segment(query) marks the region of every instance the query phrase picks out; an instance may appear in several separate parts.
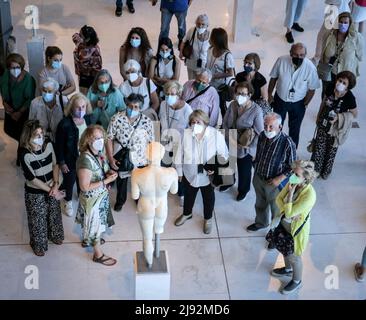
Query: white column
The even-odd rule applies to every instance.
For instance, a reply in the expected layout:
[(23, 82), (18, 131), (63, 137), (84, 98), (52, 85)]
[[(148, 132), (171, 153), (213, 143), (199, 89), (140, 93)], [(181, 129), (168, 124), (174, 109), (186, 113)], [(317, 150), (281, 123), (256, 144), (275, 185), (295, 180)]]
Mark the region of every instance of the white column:
[(234, 0), (233, 19), (233, 38), (234, 42), (240, 42), (247, 41), (250, 36), (251, 38), (252, 32), (252, 20), (254, 4), (254, 0)]

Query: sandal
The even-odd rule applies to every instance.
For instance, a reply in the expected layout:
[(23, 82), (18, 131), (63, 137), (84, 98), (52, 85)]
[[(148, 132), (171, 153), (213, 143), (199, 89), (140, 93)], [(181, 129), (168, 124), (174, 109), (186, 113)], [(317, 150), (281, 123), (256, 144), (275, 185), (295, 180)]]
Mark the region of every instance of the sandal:
[[(117, 262), (117, 260), (113, 258), (109, 257), (107, 257), (103, 254), (102, 256), (98, 258), (94, 256), (93, 257), (93, 261), (97, 263), (100, 263), (106, 266), (112, 266), (116, 264)], [(105, 262), (108, 262), (109, 261), (113, 261), (113, 263), (109, 264)]]
[(63, 242), (63, 240), (51, 240), (53, 243), (57, 245), (61, 245)]
[[(89, 245), (85, 242), (83, 241), (81, 244), (82, 247), (85, 248), (91, 246)], [(100, 241), (100, 245), (103, 245), (105, 243), (105, 239), (101, 238)]]
[(33, 250), (35, 255), (38, 256), (44, 256), (45, 254), (45, 252), (43, 251)]

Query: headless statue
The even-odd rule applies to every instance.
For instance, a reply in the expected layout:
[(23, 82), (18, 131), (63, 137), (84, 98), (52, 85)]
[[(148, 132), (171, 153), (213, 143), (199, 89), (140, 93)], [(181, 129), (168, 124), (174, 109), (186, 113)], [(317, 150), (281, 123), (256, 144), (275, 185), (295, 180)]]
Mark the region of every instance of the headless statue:
[(149, 165), (141, 169), (136, 169), (132, 171), (131, 180), (131, 194), (133, 199), (139, 199), (137, 209), (139, 221), (143, 236), (143, 251), (148, 267), (152, 267), (154, 249), (153, 242), (153, 233), (155, 233), (156, 244), (155, 255), (159, 258), (159, 238), (161, 233), (163, 233), (168, 211), (167, 201), (167, 194), (169, 191), (173, 194), (177, 193), (178, 189), (178, 176), (177, 171), (173, 168), (163, 168), (160, 164), (165, 152), (165, 148), (158, 142), (152, 142), (148, 145), (146, 153)]

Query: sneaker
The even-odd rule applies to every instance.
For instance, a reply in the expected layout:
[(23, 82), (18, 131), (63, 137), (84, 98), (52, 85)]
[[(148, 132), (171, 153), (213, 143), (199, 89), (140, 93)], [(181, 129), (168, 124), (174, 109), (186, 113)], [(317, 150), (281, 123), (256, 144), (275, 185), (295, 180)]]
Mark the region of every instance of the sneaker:
[(192, 214), (188, 215), (183, 215), (183, 214), (177, 218), (174, 223), (176, 225), (174, 226), (179, 226), (183, 225), (186, 221), (187, 220), (192, 218)]
[(231, 187), (231, 185), (227, 186), (220, 186), (219, 189), (220, 192), (224, 192), (228, 191)]
[(265, 227), (261, 227), (259, 224), (255, 223), (253, 224), (252, 224), (245, 229), (249, 232), (255, 232), (261, 229), (267, 228)]
[(122, 15), (122, 7), (116, 7), (115, 14), (118, 18), (119, 17)]
[(64, 209), (65, 215), (69, 216), (67, 217), (72, 217), (73, 215), (73, 208), (72, 201), (65, 201), (65, 205)]
[(296, 31), (300, 32), (304, 32), (304, 28), (302, 28), (299, 24), (295, 22), (292, 27), (292, 29), (294, 29)]
[(267, 249), (269, 250), (273, 250), (276, 249), (276, 248), (273, 242), (269, 242), (268, 245)]
[(208, 219), (207, 221), (205, 218), (203, 228), (203, 232), (206, 234), (210, 234), (212, 231), (212, 219)]
[(280, 268), (273, 269), (271, 272), (271, 275), (275, 277), (280, 277), (287, 276), (292, 277), (293, 273), (293, 271), (291, 270), (286, 270), (286, 268), (284, 267)]
[(360, 282), (364, 282), (365, 278), (364, 274), (365, 272), (365, 268), (359, 263), (357, 263), (354, 268), (354, 272), (356, 280), (356, 281)]
[(128, 9), (131, 14), (135, 13), (135, 9), (133, 3), (128, 3), (127, 5)]
[(179, 199), (180, 197), (179, 202), (180, 207), (184, 207), (184, 196), (180, 196)]
[(123, 206), (122, 204), (116, 203), (114, 206), (114, 211), (118, 211), (117, 212), (121, 210)]
[(294, 43), (294, 39), (291, 31), (287, 33), (286, 32), (285, 36), (287, 40), (287, 42), (291, 44)]
[(280, 291), (280, 292), (285, 295), (289, 294), (294, 292), (302, 287), (302, 281), (301, 281), (298, 283), (297, 283), (292, 280)]
[(241, 201), (246, 199), (246, 195), (242, 194), (238, 194), (236, 198), (237, 201)]

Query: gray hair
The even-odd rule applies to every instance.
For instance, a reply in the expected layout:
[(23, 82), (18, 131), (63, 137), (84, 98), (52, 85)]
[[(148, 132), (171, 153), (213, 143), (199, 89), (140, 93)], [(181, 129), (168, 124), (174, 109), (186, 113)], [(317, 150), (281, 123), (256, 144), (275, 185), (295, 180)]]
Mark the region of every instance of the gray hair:
[(179, 98), (182, 94), (183, 90), (183, 86), (177, 81), (170, 80), (164, 84), (163, 89), (164, 93), (172, 89), (176, 89), (178, 97), (179, 95)]
[(212, 71), (207, 68), (201, 68), (197, 70), (195, 74), (196, 76), (203, 75), (208, 77), (208, 81), (211, 82), (212, 76)]
[(197, 23), (198, 20), (202, 20), (206, 26), (209, 26), (209, 19), (207, 15), (208, 14), (201, 14), (196, 18), (195, 22)]
[(282, 123), (282, 119), (281, 115), (277, 114), (279, 113), (272, 112), (270, 112), (266, 114), (264, 118), (264, 121), (266, 121), (266, 119), (274, 119), (276, 120), (278, 125), (281, 125)]
[(59, 83), (54, 79), (50, 77), (46, 78), (42, 83), (42, 88), (51, 87), (52, 87), (54, 92), (58, 91), (59, 87)]
[(139, 63), (138, 61), (137, 63), (137, 61), (133, 59), (129, 59), (129, 61), (128, 59), (124, 65), (124, 70), (125, 72), (130, 69), (134, 69), (138, 72), (142, 71), (141, 70), (141, 67)]
[(307, 48), (305, 44), (300, 42), (298, 43), (296, 43), (291, 46), (290, 53), (292, 53), (296, 48), (300, 48), (305, 50), (305, 56), (307, 53)]

